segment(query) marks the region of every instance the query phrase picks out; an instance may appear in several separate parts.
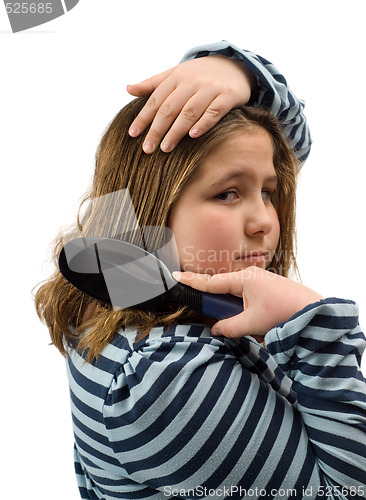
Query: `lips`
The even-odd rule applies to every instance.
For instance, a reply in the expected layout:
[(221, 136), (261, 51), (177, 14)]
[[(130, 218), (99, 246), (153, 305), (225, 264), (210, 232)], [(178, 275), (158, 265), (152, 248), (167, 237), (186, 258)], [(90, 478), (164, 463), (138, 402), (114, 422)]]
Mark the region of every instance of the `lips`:
[(255, 263), (264, 262), (268, 260), (270, 256), (270, 252), (265, 250), (253, 250), (255, 251), (250, 251), (246, 252), (237, 259), (239, 261), (250, 263)]

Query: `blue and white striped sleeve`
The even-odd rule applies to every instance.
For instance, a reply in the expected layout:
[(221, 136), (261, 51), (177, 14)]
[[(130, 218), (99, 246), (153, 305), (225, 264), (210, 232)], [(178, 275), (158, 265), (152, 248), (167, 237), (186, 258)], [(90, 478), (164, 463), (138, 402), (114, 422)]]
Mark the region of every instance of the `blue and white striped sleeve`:
[(253, 490), (268, 498), (282, 498), (280, 492), (291, 490), (291, 497), (303, 499), (305, 490), (314, 492), (310, 498), (316, 498), (318, 489), (327, 486), (333, 489), (334, 497), (327, 493), (327, 498), (340, 498), (337, 488), (357, 488), (355, 498), (366, 498), (366, 385), (358, 366), (365, 340), (358, 326), (356, 306), (352, 303), (330, 299), (309, 307), (267, 334), (268, 352), (246, 338), (233, 350), (231, 341), (206, 335), (193, 335), (194, 326), (178, 325), (174, 331), (142, 341), (114, 376), (102, 410), (110, 446), (130, 481), (140, 486), (140, 495), (157, 495), (198, 498), (208, 494), (214, 498), (253, 498)]
[(265, 338), (268, 349), (280, 367), (293, 381), (292, 387), (297, 395), (296, 408), (300, 413), (319, 465), (319, 469), (329, 484), (339, 485), (350, 490), (350, 497), (366, 497), (366, 383), (361, 370), (361, 357), (365, 347), (365, 338), (358, 323), (358, 308), (353, 302), (339, 299), (328, 299), (308, 307), (283, 324), (270, 331)]
[(222, 41), (216, 43), (195, 47), (185, 54), (181, 62), (200, 57), (219, 54), (237, 59), (242, 60), (246, 67), (256, 78), (259, 89), (258, 97), (249, 103), (255, 107), (264, 106), (268, 108), (271, 112), (282, 124), (284, 135), (288, 139), (289, 145), (294, 151), (300, 162), (304, 162), (307, 158), (310, 152), (311, 144), (311, 138), (309, 128), (304, 113), (304, 102), (298, 99), (288, 86), (285, 78), (277, 69), (274, 65), (262, 57), (255, 54), (247, 50), (243, 50), (226, 41)]

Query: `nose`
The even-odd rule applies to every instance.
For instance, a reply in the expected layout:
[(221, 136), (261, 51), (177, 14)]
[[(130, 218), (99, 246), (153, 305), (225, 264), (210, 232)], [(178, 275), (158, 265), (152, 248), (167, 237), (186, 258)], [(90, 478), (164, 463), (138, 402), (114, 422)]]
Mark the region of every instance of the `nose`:
[(244, 207), (245, 227), (245, 234), (250, 237), (257, 236), (264, 236), (270, 233), (273, 227), (273, 216), (272, 212), (275, 210), (273, 206), (265, 203), (261, 195), (261, 198), (250, 204), (250, 206)]

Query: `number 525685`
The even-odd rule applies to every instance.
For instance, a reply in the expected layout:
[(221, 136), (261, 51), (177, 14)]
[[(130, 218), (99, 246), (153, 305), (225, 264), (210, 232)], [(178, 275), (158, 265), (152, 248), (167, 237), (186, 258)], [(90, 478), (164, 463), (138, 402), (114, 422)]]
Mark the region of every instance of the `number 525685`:
[(5, 4), (6, 10), (8, 14), (12, 13), (13, 14), (25, 14), (29, 13), (34, 14), (36, 13), (41, 14), (45, 13), (49, 14), (52, 13), (52, 2), (42, 3), (31, 3), (27, 2), (17, 3), (18, 2), (12, 3), (9, 2)]

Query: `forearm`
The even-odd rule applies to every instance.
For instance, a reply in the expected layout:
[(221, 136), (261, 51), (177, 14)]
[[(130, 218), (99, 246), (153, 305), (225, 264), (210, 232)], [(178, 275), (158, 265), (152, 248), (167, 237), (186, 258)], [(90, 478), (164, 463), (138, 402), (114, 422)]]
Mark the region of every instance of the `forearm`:
[(366, 384), (360, 368), (361, 355), (365, 347), (365, 338), (358, 324), (358, 308), (353, 302), (334, 299), (328, 299), (312, 305), (295, 315), (287, 322), (272, 329), (265, 337), (267, 348), (282, 369), (293, 381), (293, 389), (297, 395), (296, 406), (301, 415), (321, 468), (332, 480), (346, 487), (365, 486), (366, 454)]

